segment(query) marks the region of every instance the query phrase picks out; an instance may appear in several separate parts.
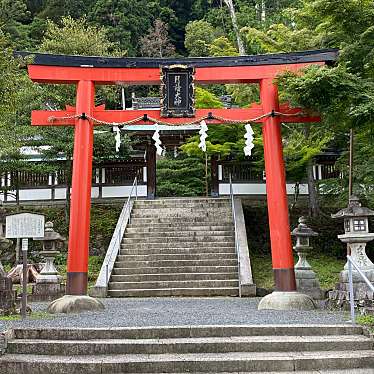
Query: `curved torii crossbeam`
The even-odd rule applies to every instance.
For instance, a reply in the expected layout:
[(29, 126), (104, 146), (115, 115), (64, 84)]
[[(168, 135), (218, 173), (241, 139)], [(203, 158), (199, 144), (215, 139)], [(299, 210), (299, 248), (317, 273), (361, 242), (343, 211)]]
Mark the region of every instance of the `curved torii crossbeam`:
[[(29, 76), (34, 82), (43, 83), (75, 84), (77, 87), (76, 106), (60, 111), (32, 111), (32, 125), (41, 126), (75, 126), (72, 186), (66, 292), (69, 295), (85, 295), (87, 291), (88, 251), (89, 244), (93, 136), (93, 118), (107, 122), (124, 122), (147, 115), (160, 120), (160, 111), (125, 111), (105, 110), (103, 106), (94, 108), (95, 85), (113, 85), (117, 84), (136, 85), (160, 85), (160, 66), (168, 66), (182, 63), (196, 68), (195, 82), (202, 84), (243, 83), (259, 83), (261, 104), (242, 109), (209, 109), (196, 111), (196, 118), (206, 116), (210, 111), (216, 116), (235, 121), (245, 121), (270, 113), (294, 114), (291, 116), (274, 115), (263, 118), (257, 122), (262, 122), (268, 210), (273, 267), (276, 287), (276, 291), (295, 291), (296, 287), (288, 213), (288, 208), (280, 122), (318, 122), (319, 118), (306, 115), (297, 115), (303, 111), (279, 105), (277, 87), (273, 80), (278, 74), (287, 71), (297, 71), (312, 64), (322, 65), (332, 63), (336, 60), (338, 51), (331, 49), (282, 54), (231, 57), (172, 59), (121, 58), (109, 58), (40, 54), (34, 54), (33, 61), (28, 67)], [(191, 119), (177, 118), (169, 119), (161, 118), (171, 124), (190, 122)], [(65, 119), (51, 121), (51, 115)], [(207, 123), (221, 123), (214, 120)], [(19, 53), (24, 56), (32, 54)]]

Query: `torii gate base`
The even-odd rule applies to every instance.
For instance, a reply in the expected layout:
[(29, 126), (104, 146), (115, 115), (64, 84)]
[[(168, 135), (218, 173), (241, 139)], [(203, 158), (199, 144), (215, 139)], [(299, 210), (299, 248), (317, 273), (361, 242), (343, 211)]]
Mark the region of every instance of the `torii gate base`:
[[(76, 307), (82, 303), (85, 310), (102, 308), (101, 304), (87, 296), (87, 280), (93, 141), (93, 119), (110, 123), (118, 123), (141, 118), (146, 114), (150, 117), (160, 119), (160, 111), (111, 111), (101, 107), (94, 107), (95, 84), (160, 85), (160, 66), (168, 66), (176, 64), (193, 65), (196, 70), (195, 82), (203, 84), (242, 83), (260, 83), (261, 105), (253, 105), (249, 108), (224, 110), (211, 109), (196, 111), (196, 118), (203, 117), (210, 111), (218, 117), (224, 117), (230, 120), (243, 121), (262, 116), (263, 134), (269, 221), (272, 255), (276, 292), (264, 298), (259, 305), (259, 309), (311, 309), (315, 306), (310, 298), (296, 292), (296, 286), (289, 224), (280, 121), (285, 122), (318, 122), (319, 118), (302, 115), (301, 110), (284, 107), (279, 108), (277, 87), (273, 81), (277, 74), (287, 70), (296, 71), (311, 64), (321, 65), (336, 60), (337, 50), (324, 50), (285, 54), (214, 58), (176, 59), (105, 58), (33, 54), (34, 61), (28, 68), (30, 77), (34, 82), (44, 83), (77, 84), (77, 96), (75, 108), (69, 107), (63, 111), (53, 111), (54, 122), (50, 120), (51, 112), (45, 111), (33, 111), (32, 116), (32, 125), (75, 125), (74, 155), (67, 274), (67, 295), (51, 304), (50, 311), (68, 312), (79, 311)], [(170, 118), (169, 123), (183, 123), (184, 118)], [(208, 121), (213, 125), (220, 121)]]

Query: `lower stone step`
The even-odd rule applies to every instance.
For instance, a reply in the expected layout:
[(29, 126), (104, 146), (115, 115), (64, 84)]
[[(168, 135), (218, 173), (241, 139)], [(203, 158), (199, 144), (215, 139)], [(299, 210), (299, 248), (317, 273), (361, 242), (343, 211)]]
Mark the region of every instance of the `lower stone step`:
[(114, 267), (112, 274), (114, 275), (147, 274), (153, 274), (176, 273), (218, 273), (237, 272), (239, 267), (235, 266), (190, 266), (172, 267), (168, 266), (162, 267), (142, 267), (136, 268), (118, 267)]
[(63, 356), (118, 354), (162, 354), (185, 353), (198, 353), (202, 352), (209, 353), (250, 352), (285, 352), (290, 351), (294, 352), (309, 351), (331, 351), (336, 350), (345, 351), (369, 350), (373, 347), (371, 339), (361, 335), (348, 335), (344, 336), (331, 336), (327, 337), (315, 336), (304, 337), (300, 336), (267, 336), (266, 338), (257, 336), (223, 337), (209, 337), (154, 339), (94, 339), (85, 341), (79, 340), (56, 340), (18, 339), (8, 342), (7, 353), (37, 354), (41, 352), (46, 355), (65, 355)]
[(213, 288), (173, 288), (151, 289), (136, 289), (114, 290), (108, 290), (108, 296), (111, 297), (188, 297), (194, 297), (192, 296), (201, 297), (230, 296), (238, 296), (239, 292), (237, 287), (217, 287)]
[(165, 281), (152, 281), (130, 282), (119, 282), (111, 281), (109, 284), (109, 291), (115, 290), (136, 289), (154, 289), (177, 288), (217, 288), (215, 287), (221, 288), (238, 287), (238, 280), (234, 278), (235, 279), (215, 280), (194, 280), (172, 281), (173, 280)]
[(334, 325), (306, 324), (291, 325), (282, 324), (278, 325), (222, 325), (188, 326), (176, 326), (126, 327), (120, 327), (109, 329), (104, 327), (100, 328), (81, 328), (77, 327), (45, 328), (38, 327), (32, 328), (15, 328), (14, 333), (15, 339), (28, 339), (47, 340), (51, 339), (68, 340), (112, 339), (152, 339), (219, 337), (263, 336), (266, 340), (270, 336), (301, 336), (305, 337), (314, 336), (322, 336), (328, 339), (332, 336), (345, 336), (350, 335), (363, 336), (363, 328), (357, 325), (345, 324)]
[(181, 373), (196, 373), (200, 372), (211, 373), (221, 373), (256, 372), (316, 370), (327, 369), (347, 369), (366, 368), (370, 371), (374, 366), (374, 351), (370, 350), (363, 351), (335, 351), (327, 352), (323, 351), (309, 352), (269, 352), (265, 355), (261, 352), (204, 353), (198, 354), (170, 354), (152, 355), (144, 354), (134, 355), (128, 354), (124, 355), (106, 356), (96, 355), (72, 356), (24, 355), (7, 355), (0, 357), (1, 374), (25, 373), (30, 374), (72, 374), (83, 373), (87, 374), (108, 373)]
[(201, 281), (204, 280), (216, 280), (237, 279), (238, 274), (234, 272), (229, 273), (177, 273), (155, 274), (145, 274), (123, 275), (112, 275), (111, 281), (116, 282), (147, 282), (170, 281), (174, 281), (197, 280)]

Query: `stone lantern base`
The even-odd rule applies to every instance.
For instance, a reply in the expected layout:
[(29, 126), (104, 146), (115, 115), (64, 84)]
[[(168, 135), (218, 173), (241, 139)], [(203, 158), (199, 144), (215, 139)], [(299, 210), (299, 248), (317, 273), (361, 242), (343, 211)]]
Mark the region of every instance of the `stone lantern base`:
[[(349, 309), (350, 298), (349, 297), (349, 284), (348, 271), (344, 269), (340, 274), (340, 282), (336, 284), (335, 289), (329, 292), (328, 299), (329, 297), (329, 305), (332, 307), (337, 307), (345, 309)], [(352, 274), (353, 281), (354, 299), (357, 306), (365, 307), (366, 306), (374, 306), (374, 293), (369, 288), (356, 271), (353, 271)], [(363, 270), (363, 272), (372, 284), (374, 284), (374, 270)]]
[(326, 292), (321, 289), (319, 282), (314, 271), (310, 269), (297, 269), (295, 266), (295, 274), (297, 289), (298, 292), (305, 294), (309, 296), (315, 300), (324, 300), (326, 296)]
[(56, 283), (36, 283), (32, 288), (32, 294), (30, 298), (33, 301), (52, 301), (63, 296), (65, 293), (65, 286), (64, 284)]

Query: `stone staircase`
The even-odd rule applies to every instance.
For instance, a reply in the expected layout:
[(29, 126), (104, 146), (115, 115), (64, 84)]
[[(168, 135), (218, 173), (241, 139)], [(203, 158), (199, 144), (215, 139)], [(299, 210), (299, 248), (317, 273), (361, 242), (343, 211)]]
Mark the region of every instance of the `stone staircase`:
[(262, 326), (249, 325), (245, 326), (197, 326), (167, 327), (82, 328), (41, 328), (17, 329), (10, 331), (6, 354), (0, 357), (0, 374), (48, 374), (147, 373), (259, 373), (323, 373), (328, 369), (336, 373), (362, 373), (369, 374), (374, 372), (374, 361), (373, 340), (365, 336), (361, 327), (337, 325), (326, 326), (320, 325), (282, 325)]
[(234, 230), (230, 200), (222, 198), (216, 199), (206, 198), (182, 199), (139, 200), (135, 202), (131, 215), (131, 223), (127, 226), (119, 255), (116, 260), (108, 288), (108, 296), (115, 297), (193, 296), (238, 296), (239, 291), (238, 272), (238, 263), (235, 248)]

